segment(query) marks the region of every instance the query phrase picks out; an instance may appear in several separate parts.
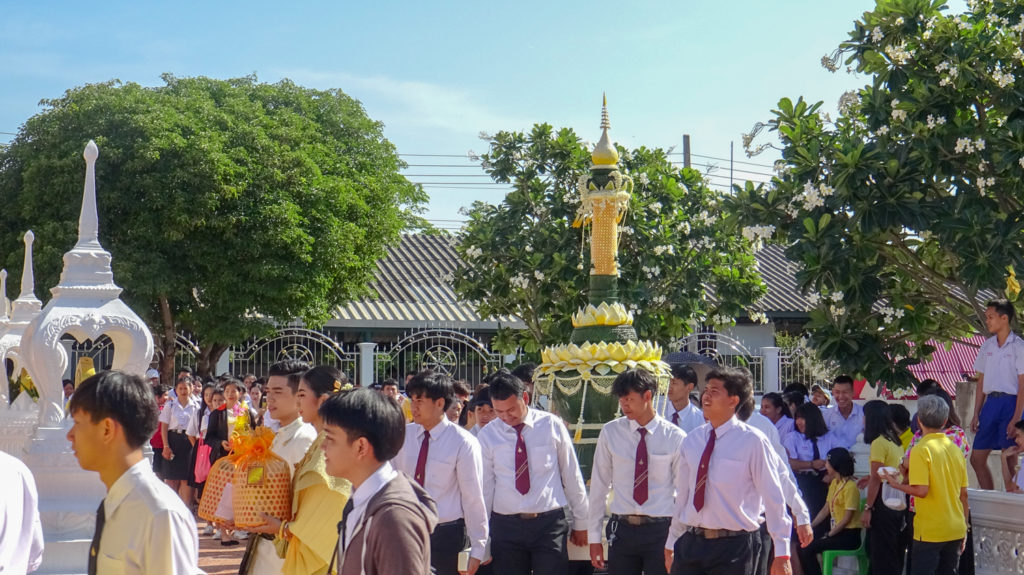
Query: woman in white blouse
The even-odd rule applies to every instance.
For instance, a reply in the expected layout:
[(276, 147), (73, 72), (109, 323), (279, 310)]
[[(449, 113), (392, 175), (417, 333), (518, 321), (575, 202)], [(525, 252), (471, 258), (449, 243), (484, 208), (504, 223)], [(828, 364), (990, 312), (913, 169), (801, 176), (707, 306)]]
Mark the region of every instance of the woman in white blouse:
[(175, 386), (176, 399), (166, 402), (160, 414), (160, 431), (163, 441), (163, 477), (168, 486), (175, 490), (187, 506), (192, 503), (192, 488), (189, 482), (192, 470), (191, 465), (194, 446), (194, 440), (187, 435), (188, 426), (198, 409), (198, 405), (191, 401), (191, 383), (183, 378)]

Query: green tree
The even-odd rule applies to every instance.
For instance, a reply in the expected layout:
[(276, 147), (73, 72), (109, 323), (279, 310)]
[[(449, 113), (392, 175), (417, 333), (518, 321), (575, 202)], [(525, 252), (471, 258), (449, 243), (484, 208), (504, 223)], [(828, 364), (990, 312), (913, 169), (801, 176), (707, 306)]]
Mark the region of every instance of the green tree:
[(1008, 265), (1021, 269), (1024, 188), (1024, 76), (1024, 3), (974, 0), (965, 14), (950, 14), (941, 0), (879, 0), (877, 7), (855, 22), (849, 40), (822, 63), (834, 72), (842, 63), (871, 79), (868, 85), (843, 95), (834, 121), (815, 104), (784, 98), (765, 127), (778, 135), (782, 157), (777, 167), (780, 174), (770, 185), (738, 189), (725, 208), (745, 224), (773, 222), (793, 261), (803, 264), (798, 281), (819, 303), (808, 325), (816, 350), (845, 370), (900, 388), (914, 381), (907, 366), (929, 357), (935, 349), (927, 341), (952, 342), (985, 331), (984, 302), (1007, 286)]
[[(549, 124), (538, 124), (529, 132), (501, 132), (489, 139), (489, 151), (479, 158), (484, 168), (495, 181), (514, 186), (498, 206), (477, 201), (465, 212), (469, 220), (459, 237), (458, 251), (466, 265), (456, 275), (455, 288), (461, 298), (476, 303), (482, 316), (514, 316), (526, 323), (525, 331), (502, 331), (496, 341), (504, 351), (519, 346), (532, 353), (544, 345), (567, 341), (572, 331), (571, 314), (586, 303), (590, 255), (581, 229), (572, 227), (580, 205), (579, 178), (587, 173), (590, 161), (588, 148), (571, 129), (553, 130)], [(757, 272), (751, 243), (729, 230), (720, 218), (719, 198), (696, 170), (674, 168), (663, 150), (642, 148), (630, 151), (620, 147), (620, 167), (634, 179), (635, 187), (628, 212), (621, 225), (619, 259), (621, 300), (634, 314), (639, 337), (664, 342), (689, 332), (691, 321), (727, 324), (766, 291)], [(708, 299), (706, 287), (713, 291), (714, 299)]]
[(402, 165), (392, 144), (382, 136), (382, 125), (367, 117), (360, 103), (338, 90), (314, 91), (285, 80), (275, 84), (259, 83), (255, 77), (222, 80), (164, 76), (164, 85), (153, 88), (115, 81), (70, 89), (63, 97), (43, 102), (44, 110), (26, 121), (8, 147), (0, 151), (0, 255), (17, 278), (21, 255), (17, 246), (23, 230), (33, 228), (36, 234), (36, 271), (39, 286), (56, 285), (63, 254), (75, 241), (84, 170), (82, 150), (91, 137), (100, 147), (97, 175), (101, 243), (112, 253), (115, 278), (125, 290), (124, 298), (150, 325), (164, 356), (163, 373), (173, 370), (175, 333), (181, 328), (193, 332), (202, 342), (201, 371), (208, 372), (229, 344), (274, 330), (270, 318), (316, 325), (326, 321), (333, 307), (364, 293), (377, 259), (405, 227), (416, 225), (425, 194), (398, 173)]

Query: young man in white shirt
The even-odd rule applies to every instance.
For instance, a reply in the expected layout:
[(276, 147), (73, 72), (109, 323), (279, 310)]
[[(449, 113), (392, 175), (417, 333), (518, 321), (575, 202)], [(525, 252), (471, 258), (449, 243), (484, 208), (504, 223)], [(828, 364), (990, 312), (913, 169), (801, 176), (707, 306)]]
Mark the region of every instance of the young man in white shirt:
[(1014, 425), (1020, 420), (1024, 411), (1024, 341), (1010, 330), (1015, 316), (1013, 304), (1003, 298), (988, 302), (985, 317), (986, 326), (992, 336), (985, 341), (979, 351), (974, 364), (978, 382), (975, 397), (974, 414), (970, 424), (975, 436), (970, 462), (977, 476), (980, 489), (992, 490), (994, 486), (991, 470), (988, 466), (988, 458), (992, 450), (1002, 450), (1012, 446), (1015, 434)]
[(399, 452), (405, 437), (404, 414), (393, 400), (369, 389), (355, 389), (336, 394), (325, 401), (319, 410), (324, 426), (325, 439), (322, 448), (325, 456), (326, 472), (331, 476), (347, 479), (352, 484), (352, 494), (345, 507), (339, 529), (337, 552), (327, 572), (331, 574), (336, 560), (338, 575), (431, 575), (430, 535), (437, 522), (436, 505), (423, 488), (405, 475), (396, 471), (390, 462)]
[(116, 371), (105, 371), (89, 378), (80, 384), (68, 407), (74, 423), (67, 435), (80, 466), (86, 470), (97, 471), (108, 491), (97, 512), (97, 522), (89, 558), (88, 575), (115, 573), (147, 575), (169, 575), (198, 572), (198, 534), (192, 514), (177, 495), (156, 477), (142, 453), (142, 446), (154, 433), (157, 423), (157, 408), (151, 387), (139, 377)]
[(853, 402), (854, 392), (854, 379), (848, 375), (840, 375), (834, 379), (831, 393), (835, 404), (822, 411), (828, 430), (836, 437), (839, 445), (849, 450), (857, 443), (857, 437), (863, 434), (864, 428), (864, 418), (863, 407)]
[[(304, 422), (299, 415), (297, 392), (302, 376), (310, 367), (306, 362), (288, 360), (273, 364), (270, 368), (267, 384), (267, 410), (281, 425), (272, 442), (271, 451), (289, 463), (289, 472), (293, 471), (317, 436), (313, 426)], [(281, 520), (264, 515), (267, 525), (249, 530), (260, 536), (250, 537), (239, 571), (241, 575), (280, 575), (285, 560), (278, 556), (274, 543), (275, 537), (281, 530)]]
[(470, 553), (466, 574), (474, 575), (484, 558), (488, 534), (488, 520), (483, 498), (482, 463), (479, 443), (470, 433), (446, 417), (446, 411), (456, 399), (453, 383), (448, 376), (428, 370), (419, 373), (406, 384), (406, 392), (410, 398), (413, 422), (407, 425), (403, 447), (392, 463), (424, 488), (437, 503), (439, 522), (431, 536), (431, 564), (436, 575), (458, 575), (458, 559), (469, 535)]
[(713, 573), (736, 575), (754, 575), (760, 546), (759, 519), (763, 509), (768, 529), (777, 552), (770, 569), (771, 575), (784, 575), (791, 572), (788, 550), (792, 525), (786, 507), (786, 500), (778, 473), (779, 457), (764, 435), (737, 419), (737, 410), (753, 397), (750, 373), (743, 369), (719, 368), (708, 373), (702, 399), (702, 407), (708, 423), (694, 430), (683, 441), (679, 471), (676, 476), (676, 509), (665, 547), (666, 568), (674, 575)]
[(684, 364), (672, 364), (671, 369), (671, 378), (667, 394), (667, 402), (664, 412), (664, 418), (687, 433), (705, 423), (703, 412), (690, 401), (690, 395), (693, 391), (697, 383), (697, 375), (693, 368)]
[(630, 369), (617, 376), (612, 385), (612, 394), (618, 397), (623, 416), (606, 424), (600, 432), (594, 457), (590, 488), (588, 534), (591, 562), (596, 569), (604, 569), (606, 565), (602, 540), (602, 531), (609, 492), (614, 494), (610, 506), (611, 514), (606, 530), (609, 544), (607, 567), (608, 575), (666, 575), (663, 549), (675, 507), (674, 477), (678, 468), (685, 431), (656, 415), (653, 399), (658, 387), (657, 379), (648, 370)]
[(0, 571), (15, 573), (28, 573), (38, 569), (42, 561), (44, 546), (43, 534), (38, 507), (38, 497), (34, 477), (26, 465), (20, 460), (4, 452), (0, 452), (0, 525), (4, 526), (0, 539)]
[[(588, 506), (583, 479), (568, 430), (560, 418), (528, 406), (530, 398), (522, 381), (509, 373), (498, 372), (489, 382), (491, 401), (498, 419), (487, 425), (478, 436), (482, 448), (484, 497), (490, 512), (491, 551), (496, 575), (561, 574), (568, 570), (567, 535), (574, 545), (587, 545)], [(574, 517), (571, 534), (564, 509), (568, 504)]]

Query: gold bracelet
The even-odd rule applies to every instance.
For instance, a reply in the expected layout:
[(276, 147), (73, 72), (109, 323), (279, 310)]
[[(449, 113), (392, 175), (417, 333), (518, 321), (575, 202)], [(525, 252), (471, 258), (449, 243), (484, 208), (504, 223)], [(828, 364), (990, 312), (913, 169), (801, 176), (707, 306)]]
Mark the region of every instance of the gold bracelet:
[(280, 539), (284, 540), (285, 538), (284, 532), (285, 532), (286, 527), (287, 523), (286, 521), (282, 521), (277, 535)]

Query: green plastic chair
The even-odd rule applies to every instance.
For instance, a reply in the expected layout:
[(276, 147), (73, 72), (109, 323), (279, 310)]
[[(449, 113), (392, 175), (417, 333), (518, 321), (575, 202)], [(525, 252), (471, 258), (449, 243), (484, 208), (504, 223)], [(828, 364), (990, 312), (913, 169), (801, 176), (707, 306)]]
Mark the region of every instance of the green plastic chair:
[[(823, 566), (822, 575), (832, 575), (835, 561), (838, 557), (849, 556), (857, 557), (860, 575), (867, 575), (868, 571), (869, 561), (865, 545), (867, 532), (862, 527), (862, 541), (859, 548), (852, 550), (829, 550), (822, 553)], [(866, 501), (863, 497), (860, 502), (860, 512), (864, 509)]]

